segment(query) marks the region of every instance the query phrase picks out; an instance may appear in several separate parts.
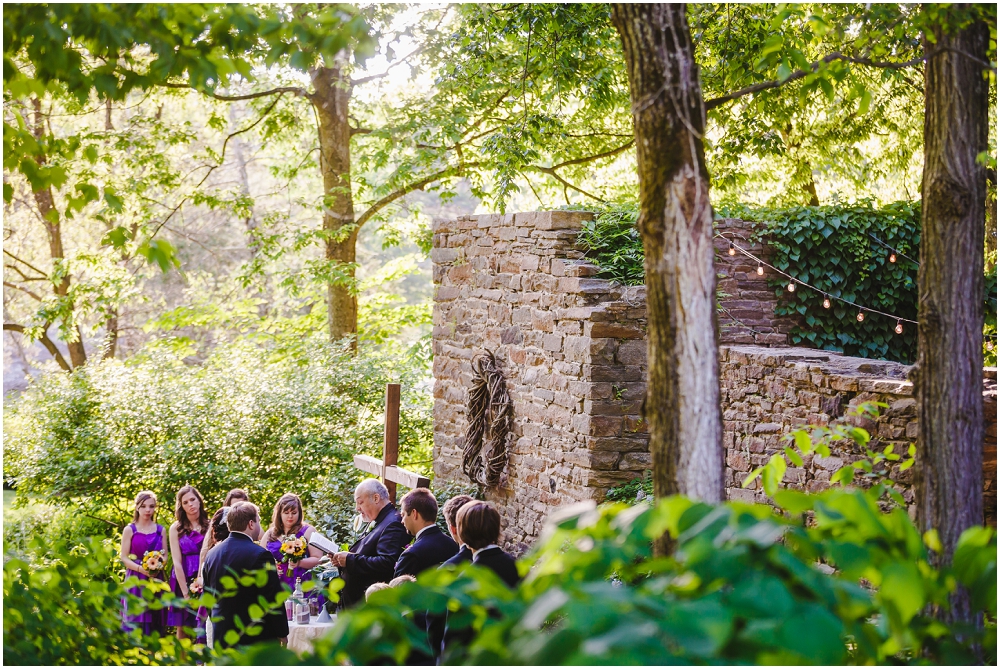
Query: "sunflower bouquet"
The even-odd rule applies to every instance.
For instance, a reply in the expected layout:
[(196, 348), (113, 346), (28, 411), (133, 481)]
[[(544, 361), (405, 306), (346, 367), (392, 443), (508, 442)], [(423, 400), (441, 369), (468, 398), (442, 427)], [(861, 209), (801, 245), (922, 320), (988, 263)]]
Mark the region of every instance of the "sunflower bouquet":
[(144, 552), (141, 564), (145, 571), (150, 574), (162, 571), (165, 567), (166, 563), (166, 559), (162, 551), (155, 550)]
[(291, 562), (297, 562), (301, 560), (305, 557), (307, 548), (305, 539), (291, 535), (286, 535), (281, 538), (280, 551), (282, 555), (282, 561), (286, 563)]

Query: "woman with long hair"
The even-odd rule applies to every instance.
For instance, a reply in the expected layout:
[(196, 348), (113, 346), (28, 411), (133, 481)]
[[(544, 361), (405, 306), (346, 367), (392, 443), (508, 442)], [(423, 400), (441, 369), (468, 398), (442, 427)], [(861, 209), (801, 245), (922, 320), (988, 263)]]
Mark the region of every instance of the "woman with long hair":
[[(203, 545), (200, 556), (200, 564), (204, 564), (209, 550), (217, 543), (228, 537), (228, 529), (223, 521), (223, 526), (225, 530), (225, 536), (217, 539), (214, 533), (210, 532)], [(239, 501), (251, 501), (247, 492), (243, 489), (233, 488), (226, 496), (223, 508), (228, 509), (234, 504)], [(216, 516), (222, 512), (222, 509), (216, 512)], [(215, 517), (213, 515), (213, 527)]]
[[(121, 541), (120, 558), (126, 569), (126, 578), (135, 577), (141, 581), (148, 581), (152, 578), (163, 579), (162, 569), (166, 566), (164, 527), (156, 522), (157, 498), (152, 491), (141, 491), (134, 499), (133, 521), (124, 528)], [(130, 613), (127, 600), (123, 600), (123, 628), (127, 630), (140, 629), (147, 635), (157, 632), (162, 633), (165, 628), (165, 620), (164, 611), (148, 609), (140, 613)], [(140, 583), (128, 589), (129, 593), (141, 599), (145, 588), (144, 584)], [(163, 557), (159, 560), (155, 560), (156, 552)]]
[[(275, 556), (280, 579), (292, 589), (298, 578), (306, 581), (311, 579), (310, 569), (318, 564), (323, 554), (319, 549), (308, 545), (308, 541), (314, 530), (310, 525), (304, 523), (302, 503), (298, 495), (287, 493), (279, 499), (274, 508), (271, 524), (260, 542)], [(307, 544), (306, 555), (301, 560), (284, 563), (284, 557), (281, 551), (282, 537), (290, 535), (303, 539)]]
[[(190, 590), (199, 575), (200, 555), (202, 547), (209, 529), (209, 521), (202, 496), (196, 488), (190, 485), (184, 485), (176, 494), (174, 515), (176, 520), (169, 529), (169, 538), (173, 567), (170, 578), (170, 584), (172, 592), (188, 600), (191, 596)], [(194, 611), (181, 603), (170, 608), (167, 615), (167, 624), (176, 627), (178, 639), (188, 638), (188, 630), (194, 630), (196, 638), (201, 638), (203, 626)]]

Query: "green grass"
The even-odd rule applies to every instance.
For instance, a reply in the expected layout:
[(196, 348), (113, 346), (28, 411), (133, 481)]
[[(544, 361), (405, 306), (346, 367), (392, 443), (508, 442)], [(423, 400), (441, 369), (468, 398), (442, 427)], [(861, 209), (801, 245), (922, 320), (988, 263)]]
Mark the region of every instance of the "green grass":
[(3, 490), (3, 510), (5, 511), (12, 507), (15, 498), (16, 492), (13, 490)]

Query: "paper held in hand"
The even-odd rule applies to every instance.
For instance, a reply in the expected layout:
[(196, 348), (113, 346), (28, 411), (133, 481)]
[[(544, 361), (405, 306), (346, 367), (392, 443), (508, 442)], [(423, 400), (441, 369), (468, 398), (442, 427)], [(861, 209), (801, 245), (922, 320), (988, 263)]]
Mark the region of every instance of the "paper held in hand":
[(334, 554), (340, 551), (339, 546), (335, 543), (317, 532), (314, 531), (309, 539), (309, 544), (318, 548), (322, 551), (329, 554)]

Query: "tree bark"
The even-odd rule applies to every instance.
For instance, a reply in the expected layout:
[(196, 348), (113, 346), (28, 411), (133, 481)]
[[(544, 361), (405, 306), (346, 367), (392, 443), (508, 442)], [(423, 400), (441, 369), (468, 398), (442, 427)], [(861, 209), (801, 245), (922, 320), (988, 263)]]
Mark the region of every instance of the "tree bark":
[[(988, 27), (980, 21), (961, 31), (936, 31), (936, 45), (925, 38), (925, 51), (933, 54), (925, 68), (925, 112), (921, 263), (918, 275), (919, 302), (918, 355), (914, 377), (919, 416), (915, 485), (918, 516), (922, 529), (937, 528), (944, 552), (934, 558), (941, 564), (949, 564), (962, 530), (983, 523), (982, 454), (984, 436), (982, 387), (983, 365), (982, 349), (984, 241), (986, 186), (985, 169), (976, 162), (977, 154), (987, 149), (987, 85), (983, 78), (982, 67), (964, 53), (986, 58)], [(967, 591), (954, 594), (949, 619), (971, 621), (972, 617)]]
[[(355, 221), (350, 175), (350, 143), (351, 133), (348, 117), (352, 86), (344, 63), (333, 68), (321, 67), (311, 72), (314, 91), (310, 97), (317, 114), (320, 149), (320, 164), (324, 187), (323, 230), (327, 234), (325, 256), (328, 263), (341, 265), (340, 270), (345, 275), (345, 279), (331, 280), (328, 284), (329, 339), (336, 341), (346, 336), (355, 337), (357, 330), (357, 300), (354, 282), (355, 248), (358, 230)], [(351, 344), (356, 348), (356, 340)]]
[[(61, 235), (61, 227), (51, 187), (47, 186), (37, 191), (32, 192), (45, 226), (54, 270), (65, 264), (65, 257)], [(82, 339), (82, 334), (78, 325), (74, 326), (76, 334), (76, 341), (66, 341), (73, 369), (86, 364), (86, 354)], [(34, 120), (33, 135), (40, 141), (44, 136), (44, 116), (40, 99), (36, 97), (33, 101)], [(71, 282), (71, 275), (62, 267), (64, 272), (58, 282), (53, 285), (55, 294), (62, 299), (67, 299)], [(33, 158), (40, 167), (46, 164), (46, 155), (40, 154)], [(72, 311), (73, 306), (71, 302), (69, 306)]]
[[(648, 314), (648, 389), (645, 403), (654, 473), (654, 490), (657, 497), (679, 493), (710, 502), (723, 500), (724, 458), (720, 404), (712, 208), (709, 201), (709, 182), (702, 141), (705, 124), (705, 109), (683, 4), (614, 4), (611, 17), (622, 39), (630, 87), (636, 141), (640, 199), (638, 226), (644, 243)], [(661, 541), (657, 549), (666, 550), (666, 544)]]

